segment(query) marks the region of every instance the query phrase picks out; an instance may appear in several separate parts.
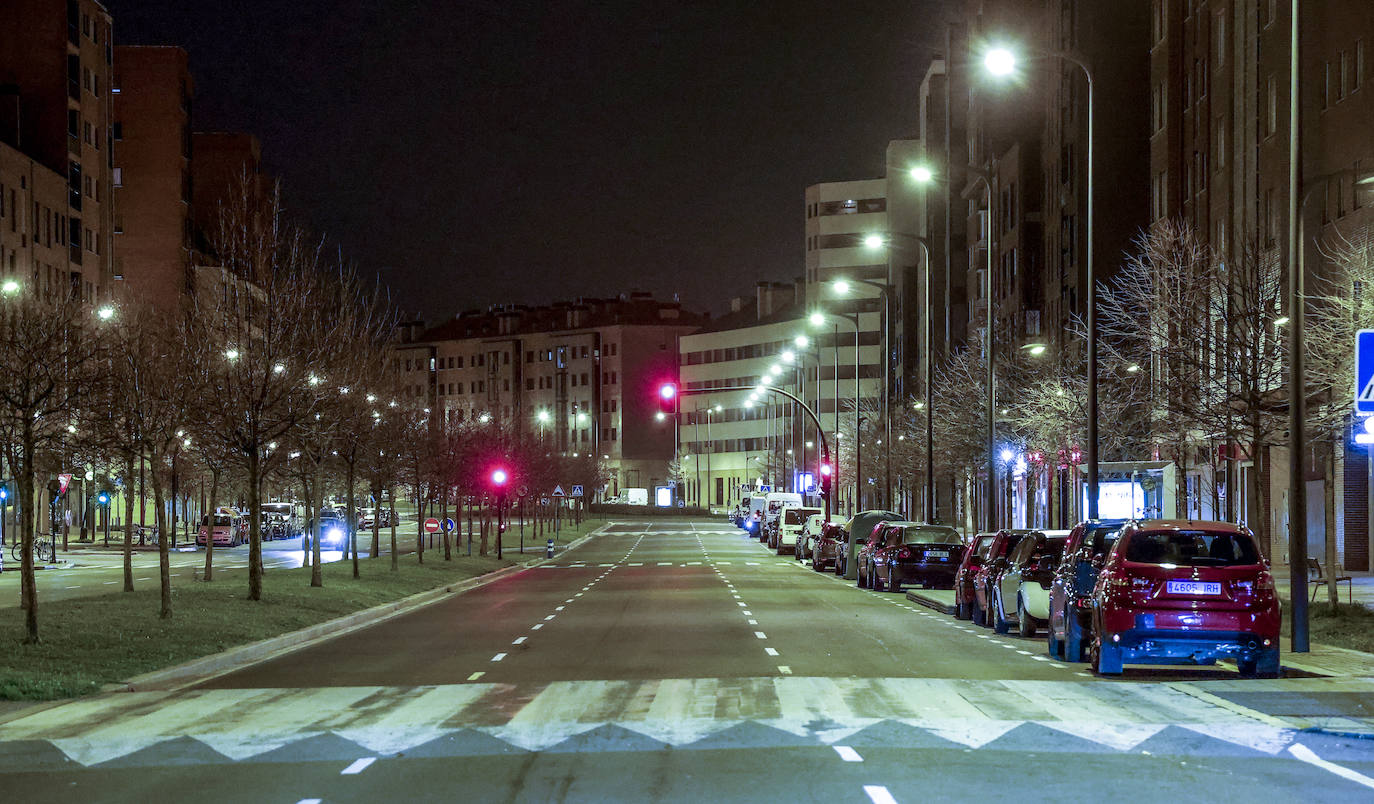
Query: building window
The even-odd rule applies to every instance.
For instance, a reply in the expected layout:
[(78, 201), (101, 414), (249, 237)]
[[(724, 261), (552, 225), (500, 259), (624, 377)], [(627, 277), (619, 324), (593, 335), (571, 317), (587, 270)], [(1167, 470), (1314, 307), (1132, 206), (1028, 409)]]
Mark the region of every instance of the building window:
[(535, 390), (535, 380), (532, 378), (526, 378), (526, 390), (531, 391)]
[(1214, 30), (1216, 45), (1216, 61), (1219, 68), (1224, 67), (1227, 46), (1226, 17), (1226, 12), (1223, 10), (1217, 12), (1214, 26)]
[(1339, 68), (1340, 72), (1337, 90), (1337, 101), (1341, 100), (1348, 94), (1350, 85), (1350, 60), (1348, 51), (1341, 51), (1339, 54)]
[(1153, 41), (1157, 43), (1163, 40), (1166, 32), (1165, 21), (1167, 17), (1167, 0), (1156, 0), (1153, 4), (1153, 15), (1152, 19), (1153, 37)]
[(113, 179), (113, 185), (116, 187), (123, 187), (122, 174), (122, 167), (116, 167), (112, 169)]
[(1278, 105), (1277, 101), (1278, 83), (1275, 74), (1270, 74), (1266, 81), (1265, 133), (1267, 137), (1276, 134), (1278, 122)]
[(1353, 92), (1361, 88), (1365, 67), (1365, 57), (1364, 44), (1363, 40), (1357, 40), (1355, 44), (1355, 55), (1351, 85), (1351, 91)]

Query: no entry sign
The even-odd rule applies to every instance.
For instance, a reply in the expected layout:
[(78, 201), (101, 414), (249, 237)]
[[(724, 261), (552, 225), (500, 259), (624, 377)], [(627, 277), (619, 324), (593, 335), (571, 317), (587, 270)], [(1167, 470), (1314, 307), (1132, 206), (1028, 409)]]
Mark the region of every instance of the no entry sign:
[(427, 533), (437, 533), (440, 529), (440, 521), (436, 518), (431, 517), (425, 520), (423, 526)]

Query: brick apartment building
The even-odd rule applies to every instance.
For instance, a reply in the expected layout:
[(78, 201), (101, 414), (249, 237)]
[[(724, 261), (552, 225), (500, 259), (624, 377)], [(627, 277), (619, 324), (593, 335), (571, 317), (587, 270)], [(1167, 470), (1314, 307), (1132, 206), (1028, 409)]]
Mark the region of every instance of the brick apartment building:
[(637, 292), (611, 299), (582, 299), (540, 307), (513, 305), (466, 312), (429, 329), (413, 324), (403, 329), (393, 362), (406, 397), (442, 414), (446, 422), (497, 420), (543, 441), (551, 451), (600, 455), (612, 473), (606, 496), (614, 496), (623, 488), (651, 488), (665, 483), (673, 453), (673, 427), (656, 420), (658, 384), (677, 375), (678, 339), (702, 326), (707, 317), (684, 311), (679, 303), (655, 300), (650, 294)]

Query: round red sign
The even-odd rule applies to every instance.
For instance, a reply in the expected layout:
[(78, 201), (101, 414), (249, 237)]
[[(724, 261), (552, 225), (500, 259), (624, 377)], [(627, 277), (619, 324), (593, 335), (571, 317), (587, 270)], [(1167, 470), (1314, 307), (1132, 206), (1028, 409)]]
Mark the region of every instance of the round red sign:
[(430, 518), (426, 519), (423, 526), (426, 532), (431, 533), (437, 533), (440, 529), (440, 521), (436, 518)]

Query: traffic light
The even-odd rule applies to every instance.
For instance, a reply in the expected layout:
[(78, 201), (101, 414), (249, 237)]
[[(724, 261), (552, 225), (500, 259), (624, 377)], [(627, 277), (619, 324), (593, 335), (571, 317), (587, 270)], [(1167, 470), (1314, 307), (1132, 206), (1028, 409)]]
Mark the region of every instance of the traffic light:
[(10, 495), (10, 487), (8, 482), (0, 483), (0, 505), (6, 504)]
[(509, 479), (508, 473), (503, 469), (499, 468), (492, 471), (491, 476), (491, 482), (493, 489), (499, 492), (504, 491)]
[(833, 477), (833, 470), (831, 465), (827, 462), (822, 462), (820, 466), (821, 484), (821, 495), (828, 497), (830, 494)]
[(678, 390), (676, 384), (672, 383), (665, 383), (660, 386), (658, 393), (659, 408), (661, 413), (668, 415), (674, 415), (677, 411)]
[(104, 506), (108, 505), (110, 502), (110, 495), (108, 491), (102, 490), (97, 494), (97, 501), (99, 505)]

